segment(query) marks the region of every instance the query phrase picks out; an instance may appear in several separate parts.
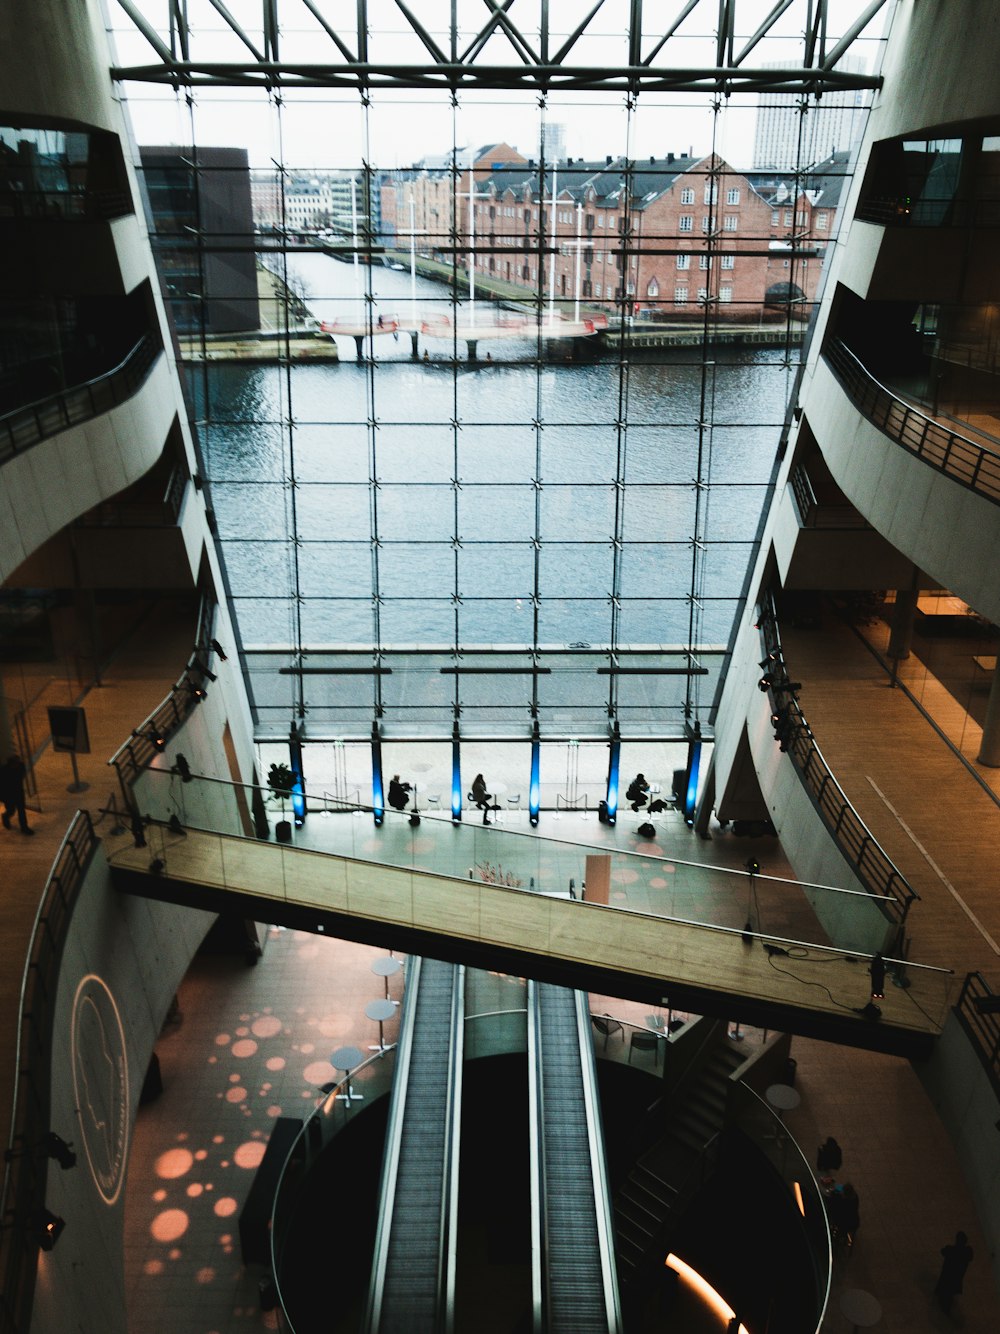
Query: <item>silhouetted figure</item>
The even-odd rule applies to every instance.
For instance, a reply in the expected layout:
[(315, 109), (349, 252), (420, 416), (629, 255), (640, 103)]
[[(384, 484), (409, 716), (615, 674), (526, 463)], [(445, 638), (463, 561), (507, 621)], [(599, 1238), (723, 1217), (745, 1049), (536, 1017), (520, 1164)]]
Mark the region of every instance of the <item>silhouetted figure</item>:
[(7, 830), (11, 829), (12, 816), (16, 813), (20, 832), (25, 835), (31, 835), (35, 832), (28, 826), (25, 805), (24, 781), (26, 776), (26, 767), (18, 754), (12, 752), (0, 769), (0, 799), (3, 803), (2, 823)]
[(409, 794), (411, 790), (411, 784), (400, 782), (400, 776), (396, 773), (390, 781), (388, 789), (388, 804), (398, 811), (404, 810), (409, 801)]
[(636, 812), (647, 803), (647, 794), (649, 790), (649, 784), (641, 772), (636, 775), (626, 790), (626, 799), (631, 805), (631, 809)]
[(882, 999), (884, 995), (884, 986), (886, 971), (885, 963), (880, 953), (876, 953), (873, 957), (869, 969), (871, 980), (871, 994), (873, 1000)]
[(850, 1249), (860, 1225), (860, 1209), (859, 1198), (851, 1182), (835, 1187), (826, 1197), (827, 1209), (832, 1237), (835, 1244)]
[(957, 1231), (954, 1244), (947, 1245), (940, 1250), (943, 1260), (941, 1272), (934, 1289), (939, 1304), (946, 1313), (950, 1311), (953, 1298), (962, 1293), (964, 1277), (969, 1264), (975, 1256), (973, 1250), (968, 1244), (968, 1238), (964, 1232)]
[(842, 1164), (842, 1151), (837, 1141), (832, 1137), (828, 1137), (824, 1143), (819, 1146), (817, 1153), (817, 1169), (821, 1172), (833, 1172), (839, 1170)]
[(473, 802), (483, 813), (483, 822), (485, 826), (492, 823), (488, 817), (492, 795), (487, 789), (484, 777), (481, 773), (476, 775), (471, 787), (470, 796)]

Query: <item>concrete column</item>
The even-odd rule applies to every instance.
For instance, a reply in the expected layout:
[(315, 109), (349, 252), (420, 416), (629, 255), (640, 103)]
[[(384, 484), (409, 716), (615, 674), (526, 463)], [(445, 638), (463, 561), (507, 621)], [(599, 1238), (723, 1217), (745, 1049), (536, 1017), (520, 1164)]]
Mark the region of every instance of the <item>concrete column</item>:
[(467, 360), (474, 363), (477, 359), (477, 340), (467, 340)]
[(897, 590), (894, 613), (892, 619), (888, 652), (889, 658), (898, 661), (905, 661), (910, 655), (917, 604), (918, 592), (916, 588)]
[(419, 334), (417, 330), (413, 330), (410, 335), (411, 339), (411, 356), (413, 360), (417, 360), (419, 356)]
[(994, 669), (986, 718), (984, 726), (978, 762), (987, 766), (1000, 768), (1000, 670)]

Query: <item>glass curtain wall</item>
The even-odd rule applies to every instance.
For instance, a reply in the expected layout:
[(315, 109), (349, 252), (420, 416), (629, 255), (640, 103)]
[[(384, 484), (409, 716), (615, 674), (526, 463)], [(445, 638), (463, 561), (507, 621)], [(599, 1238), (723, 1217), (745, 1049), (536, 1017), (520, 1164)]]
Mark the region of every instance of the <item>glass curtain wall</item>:
[[(196, 227), (153, 215), (154, 240), (191, 281), (175, 294), (188, 324), (180, 346), (261, 740), (285, 738), (294, 721), (311, 741), (367, 738), (376, 724), (385, 738), (528, 738), (589, 738), (682, 739), (695, 726), (707, 736), (786, 421), (868, 93), (799, 96), (488, 90), (201, 87), (178, 91), (132, 83), (128, 100), (139, 146), (176, 144), (169, 196), (200, 210)], [(216, 331), (219, 302), (250, 310), (245, 276), (228, 257), (254, 253), (258, 306), (247, 330)], [(761, 61), (795, 61), (795, 15), (761, 42)], [(289, 10), (282, 38), (309, 50), (308, 10)], [(598, 35), (587, 35), (576, 58), (583, 64), (609, 59)], [(202, 17), (221, 47), (232, 39), (217, 11)], [(250, 221), (232, 202), (250, 192)], [(123, 62), (137, 34), (122, 32)]]

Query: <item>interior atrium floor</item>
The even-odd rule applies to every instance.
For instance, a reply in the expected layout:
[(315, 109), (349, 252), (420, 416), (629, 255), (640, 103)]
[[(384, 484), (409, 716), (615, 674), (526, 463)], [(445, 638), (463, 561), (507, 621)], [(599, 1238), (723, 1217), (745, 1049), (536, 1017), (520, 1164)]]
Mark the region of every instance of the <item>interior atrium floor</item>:
[[(329, 1075), (327, 1058), (335, 1046), (377, 1042), (377, 1026), (364, 1016), (365, 1005), (380, 993), (370, 960), (382, 951), (275, 930), (256, 969), (228, 958), (197, 959), (179, 993), (181, 1024), (166, 1027), (158, 1047), (166, 1089), (139, 1115), (130, 1163), (126, 1217), (127, 1273), (131, 1334), (194, 1334), (277, 1327), (275, 1316), (260, 1310), (257, 1270), (240, 1265), (237, 1220), (257, 1156), (277, 1113), (306, 1107)], [(826, 1328), (836, 1334), (851, 1328), (839, 1309), (838, 1290), (856, 1286), (876, 1294), (884, 1310), (874, 1334), (929, 1334), (957, 1325), (976, 1334), (993, 1334), (1000, 1325), (1000, 1303), (970, 1194), (953, 1149), (912, 1067), (902, 1060), (795, 1038), (792, 1045), (802, 1103), (788, 1118), (789, 1129), (811, 1158), (815, 1145), (832, 1133), (844, 1148), (844, 1172), (860, 1194), (862, 1225), (851, 1257), (839, 1261)], [(850, 631), (786, 636), (787, 660), (804, 683), (801, 701), (822, 749), (862, 814), (923, 895), (914, 915), (915, 949), (956, 969), (980, 968), (999, 986), (1000, 905), (994, 893), (997, 807), (901, 693), (887, 691), (882, 671)], [(5, 886), (0, 904), (3, 1014), (0, 1097), (9, 1108), (16, 998), (38, 892), (79, 797), (65, 791), (71, 778), (68, 757), (46, 751), (37, 767), (41, 812), (31, 814), (35, 839), (0, 830)], [(79, 761), (87, 805), (96, 811), (112, 788), (105, 759), (164, 696), (191, 645), (192, 626), (179, 614), (170, 625), (161, 619), (155, 643), (137, 634), (112, 665), (105, 684), (85, 699), (94, 752)], [(661, 820), (657, 840), (671, 856), (741, 865), (750, 851), (776, 866), (778, 855), (774, 840), (736, 840), (712, 826), (713, 839), (705, 844), (672, 817)], [(960, 1227), (968, 1232), (976, 1254), (952, 1323), (931, 1302), (941, 1249)], [(624, 1003), (600, 996), (594, 1008), (630, 1016)], [(856, 705), (854, 728), (837, 724), (846, 699)], [(634, 843), (635, 833), (623, 814), (618, 831)], [(169, 1210), (178, 1215), (154, 1233), (155, 1219)], [(73, 1244), (70, 1225), (60, 1245)]]

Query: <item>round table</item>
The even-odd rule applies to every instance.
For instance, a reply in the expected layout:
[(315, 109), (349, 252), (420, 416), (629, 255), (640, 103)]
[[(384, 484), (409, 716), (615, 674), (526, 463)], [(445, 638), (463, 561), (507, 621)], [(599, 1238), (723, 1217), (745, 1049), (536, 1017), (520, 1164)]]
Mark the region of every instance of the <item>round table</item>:
[(350, 1046), (345, 1046), (335, 1050), (329, 1058), (331, 1065), (337, 1070), (345, 1070), (346, 1077), (345, 1082), (346, 1092), (336, 1095), (338, 1099), (342, 1099), (348, 1102), (352, 1100), (361, 1100), (364, 1096), (354, 1092), (351, 1085), (350, 1078), (351, 1071), (356, 1068), (363, 1062), (364, 1058), (362, 1051), (356, 1047)]
[(784, 1113), (799, 1107), (801, 1100), (801, 1095), (791, 1086), (780, 1082), (767, 1087), (765, 1095), (768, 1104), (778, 1113), (779, 1119), (783, 1119)]
[(853, 1326), (854, 1334), (860, 1329), (872, 1327), (878, 1323), (882, 1315), (881, 1303), (867, 1291), (859, 1289), (847, 1289), (840, 1296), (840, 1306), (843, 1314)]
[(379, 1043), (368, 1048), (372, 1051), (383, 1051), (387, 1049), (384, 1042), (383, 1029), (384, 1022), (395, 1014), (396, 1003), (390, 999), (376, 999), (366, 1004), (365, 1013), (368, 1018), (379, 1023)]
[(389, 978), (399, 972), (402, 966), (400, 961), (392, 957), (384, 957), (372, 961), (371, 970), (376, 976), (380, 976), (384, 979), (385, 989), (385, 999), (389, 1000)]

